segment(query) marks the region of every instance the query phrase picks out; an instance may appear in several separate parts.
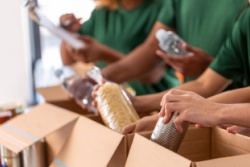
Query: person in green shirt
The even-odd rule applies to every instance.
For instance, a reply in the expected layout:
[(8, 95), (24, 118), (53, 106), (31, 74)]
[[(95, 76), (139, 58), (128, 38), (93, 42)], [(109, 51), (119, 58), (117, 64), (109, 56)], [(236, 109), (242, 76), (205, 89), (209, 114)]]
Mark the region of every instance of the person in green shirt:
[[(247, 3), (247, 0), (233, 1), (235, 0), (220, 0), (222, 1), (210, 0), (201, 1), (197, 0), (165, 0), (157, 21), (146, 41), (134, 50), (126, 57), (119, 61), (108, 66), (102, 70), (102, 73), (105, 78), (112, 81), (120, 83), (126, 81), (132, 80), (149, 71), (157, 62), (162, 61), (156, 54), (155, 51), (159, 49), (157, 40), (155, 36), (156, 31), (160, 29), (171, 30), (175, 30), (179, 35), (182, 38), (189, 44), (185, 48), (189, 53), (188, 55), (181, 57), (182, 63), (171, 65), (173, 64), (169, 63), (175, 70), (179, 71), (187, 77), (198, 77), (208, 66), (212, 62), (213, 58), (217, 54), (219, 49), (224, 41), (228, 32)], [(165, 79), (163, 84), (157, 84), (158, 89), (162, 91), (175, 85), (174, 83), (176, 79), (174, 70), (169, 68), (166, 74), (164, 75)], [(174, 56), (168, 56), (173, 60)], [(138, 68), (132, 68), (136, 66)]]
[[(118, 1), (113, 1), (99, 1), (101, 4), (93, 11), (89, 20), (80, 25), (80, 19), (76, 19), (73, 14), (67, 14), (60, 18), (61, 22), (62, 23), (71, 19), (71, 24), (65, 27), (65, 28), (74, 32), (78, 32), (78, 34), (83, 35), (81, 38), (87, 45), (82, 51), (85, 56), (83, 61), (88, 62), (94, 61), (98, 67), (103, 68), (109, 63), (117, 61), (134, 49), (144, 41), (150, 32), (158, 16), (158, 13), (162, 6), (162, 0), (136, 0), (130, 1), (126, 0)], [(157, 91), (150, 85), (139, 82), (129, 82), (130, 86), (135, 89), (137, 95), (152, 93)], [(61, 56), (64, 65), (74, 64), (75, 60), (70, 52), (66, 43), (63, 41), (61, 48)], [(161, 68), (165, 69), (165, 65), (162, 63), (161, 67), (156, 67), (154, 74), (146, 74), (139, 79), (144, 80), (149, 76), (155, 77), (156, 71)], [(110, 2), (110, 4), (106, 4), (106, 2)]]
[[(223, 45), (214, 61), (198, 79), (188, 82), (176, 88), (194, 92), (204, 97), (210, 97), (208, 100), (219, 103), (227, 103), (231, 104), (236, 103), (250, 103), (250, 60), (250, 7), (248, 7), (236, 22), (227, 39)], [(160, 115), (164, 117), (164, 123), (168, 123), (170, 114), (168, 113), (174, 111), (187, 113), (199, 107), (207, 107), (201, 103), (189, 103), (193, 106), (185, 107), (188, 101), (196, 100), (196, 96), (192, 97), (184, 95), (178, 90), (173, 89), (173, 90), (160, 93), (153, 96), (144, 96), (144, 98), (138, 97), (133, 100), (134, 105), (138, 107), (139, 111), (146, 110), (152, 111), (157, 110), (161, 110)], [(155, 116), (145, 118), (125, 128), (124, 133), (139, 131), (142, 129), (152, 128), (159, 117)], [(241, 88), (221, 93), (232, 81), (241, 83)], [(172, 102), (178, 102), (179, 99), (185, 99), (184, 103), (176, 103), (172, 104)], [(177, 118), (176, 124), (180, 123)], [(181, 121), (182, 117), (180, 117)]]

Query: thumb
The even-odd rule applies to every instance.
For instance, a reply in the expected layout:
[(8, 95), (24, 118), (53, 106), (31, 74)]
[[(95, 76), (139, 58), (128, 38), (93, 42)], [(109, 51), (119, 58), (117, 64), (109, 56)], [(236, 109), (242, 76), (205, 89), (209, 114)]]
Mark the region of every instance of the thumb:
[(82, 20), (82, 18), (78, 18), (77, 21), (79, 24)]
[(134, 123), (133, 123), (124, 127), (122, 131), (122, 135), (123, 133), (125, 135), (133, 132), (136, 126), (136, 122)]
[(191, 46), (186, 43), (185, 44), (184, 42), (183, 47), (187, 52), (195, 52), (195, 51), (194, 47)]
[(93, 39), (89, 36), (79, 36), (79, 39), (87, 43), (90, 43), (92, 40)]

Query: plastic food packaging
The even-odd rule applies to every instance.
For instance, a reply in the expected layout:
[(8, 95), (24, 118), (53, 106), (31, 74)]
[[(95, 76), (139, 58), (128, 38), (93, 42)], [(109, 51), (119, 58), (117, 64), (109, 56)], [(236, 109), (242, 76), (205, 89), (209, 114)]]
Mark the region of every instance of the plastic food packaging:
[(97, 92), (97, 96), (96, 100), (98, 104), (97, 108), (98, 108), (99, 113), (102, 118), (105, 125), (115, 131), (120, 132), (122, 131), (123, 127), (134, 122), (139, 119), (139, 117), (137, 113), (133, 107), (127, 95), (122, 87), (122, 86), (112, 82), (107, 82), (103, 84), (102, 83), (102, 77), (100, 69), (97, 67), (93, 67), (93, 69), (88, 72), (87, 76), (91, 78), (100, 85), (100, 87)]
[(102, 85), (101, 85), (97, 93), (97, 97), (98, 109), (103, 120), (106, 125), (107, 126), (113, 130), (120, 132), (122, 131), (123, 127), (132, 123), (139, 119), (139, 117), (128, 98), (126, 94), (121, 87), (117, 84), (110, 82), (108, 82)]
[(180, 145), (181, 144), (184, 137), (188, 128), (189, 124), (190, 123), (186, 122), (182, 125), (184, 130), (183, 131), (182, 133), (178, 132), (174, 124), (174, 120), (177, 115), (177, 113), (174, 113), (169, 123), (165, 125), (161, 122), (163, 122), (163, 117), (161, 117), (159, 118), (151, 136), (151, 140), (166, 148), (175, 152), (177, 152)]
[(87, 80), (81, 80), (81, 77), (74, 72), (70, 67), (66, 66), (62, 67), (64, 68), (59, 69), (56, 71), (56, 75), (62, 82), (62, 86), (70, 93), (72, 93), (73, 92), (70, 92), (69, 88), (74, 82), (78, 82), (79, 83), (77, 84), (82, 86), (80, 87), (85, 89), (78, 89), (83, 92), (79, 92), (78, 90), (77, 94), (73, 93), (73, 94), (74, 98), (75, 98), (82, 102), (88, 109), (90, 111), (94, 113), (96, 113), (96, 109), (92, 104), (93, 99), (92, 94), (93, 88), (95, 84), (86, 79)]
[(22, 160), (22, 167), (47, 167), (45, 155), (45, 142), (44, 140), (40, 140), (31, 146), (22, 151), (22, 156), (21, 154)]
[(16, 154), (11, 151), (3, 146), (1, 144), (0, 146), (0, 155), (1, 153), (0, 157), (1, 161), (0, 163), (0, 167), (21, 167), (21, 158), (20, 154)]
[(171, 31), (167, 31), (163, 29), (161, 29), (156, 32), (156, 38), (158, 39), (159, 43), (159, 47), (166, 53), (172, 54), (175, 55), (186, 55), (187, 53), (187, 51), (183, 48), (183, 44), (185, 43), (178, 35)]

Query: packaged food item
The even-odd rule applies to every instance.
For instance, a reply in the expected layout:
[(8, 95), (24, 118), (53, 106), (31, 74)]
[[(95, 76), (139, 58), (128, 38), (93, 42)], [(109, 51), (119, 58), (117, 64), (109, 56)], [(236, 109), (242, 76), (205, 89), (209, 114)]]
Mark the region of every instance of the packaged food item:
[(156, 38), (158, 39), (159, 43), (159, 47), (166, 53), (168, 53), (174, 55), (186, 55), (187, 53), (187, 52), (183, 47), (184, 42), (178, 35), (171, 31), (167, 31), (163, 29), (161, 29), (156, 32)]
[[(63, 68), (56, 70), (56, 75), (62, 82), (62, 86), (79, 101), (81, 102), (87, 107), (88, 111), (90, 111), (94, 113), (96, 113), (96, 109), (92, 104), (93, 100), (94, 100), (92, 96), (93, 86), (94, 88), (95, 83), (90, 80), (87, 79), (89, 78), (83, 79), (77, 74), (68, 66), (64, 66)], [(77, 91), (71, 91), (73, 90), (72, 88), (74, 84), (75, 89), (77, 86)]]
[(178, 113), (174, 113), (170, 121), (170, 122), (165, 125), (163, 123), (163, 117), (161, 117), (159, 118), (151, 136), (151, 140), (166, 148), (175, 152), (177, 152), (180, 145), (181, 144), (184, 137), (188, 128), (189, 124), (190, 123), (186, 122), (182, 125), (184, 130), (182, 133), (178, 132), (174, 124), (174, 119), (176, 118), (177, 114)]
[(139, 119), (139, 117), (132, 105), (123, 89), (117, 84), (110, 82), (108, 82), (102, 85), (101, 85), (97, 93), (97, 97), (98, 109), (103, 121), (106, 125), (107, 126), (113, 130), (120, 132), (122, 131), (123, 127), (132, 123)]
[(22, 151), (21, 158), (22, 156), (22, 167), (47, 167), (47, 165), (45, 153), (45, 140), (40, 140), (31, 146)]
[(134, 122), (139, 119), (139, 117), (132, 105), (127, 95), (122, 87), (122, 86), (112, 82), (107, 82), (103, 84), (102, 83), (103, 78), (100, 69), (97, 67), (93, 67), (87, 74), (88, 77), (92, 79), (101, 86), (97, 92), (97, 98), (96, 98), (98, 105), (97, 107), (100, 114), (106, 126), (118, 132), (121, 132), (123, 127)]
[(1, 144), (0, 146), (0, 158), (1, 160), (0, 167), (22, 167), (21, 164), (21, 156), (20, 154), (16, 154), (11, 151), (3, 146)]

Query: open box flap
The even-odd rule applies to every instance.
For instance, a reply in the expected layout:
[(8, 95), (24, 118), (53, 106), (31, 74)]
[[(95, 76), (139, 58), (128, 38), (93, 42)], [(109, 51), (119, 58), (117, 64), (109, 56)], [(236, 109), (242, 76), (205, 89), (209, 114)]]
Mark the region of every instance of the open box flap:
[(55, 86), (36, 88), (36, 91), (40, 94), (42, 95), (45, 100), (45, 101), (49, 102), (60, 101), (68, 100), (69, 98), (68, 94), (64, 88), (60, 85), (55, 85)]
[(177, 154), (153, 142), (137, 134), (135, 134), (131, 148), (128, 156), (127, 161), (125, 166), (128, 167), (153, 167), (151, 166), (160, 167), (174, 167), (178, 166), (183, 167), (190, 167), (191, 163), (191, 161), (185, 158), (184, 158)]
[(16, 153), (20, 152), (27, 147), (33, 144), (53, 132), (64, 126), (77, 120), (80, 115), (73, 113), (61, 108), (45, 103), (32, 108), (29, 113), (21, 115), (7, 122), (0, 127), (0, 143), (9, 149)]
[(123, 151), (119, 152), (120, 156), (124, 156), (124, 162), (125, 164), (126, 150), (126, 145), (121, 142), (125, 142), (124, 136), (105, 127), (89, 119), (84, 117), (80, 117), (77, 122), (68, 140), (62, 149), (57, 157), (52, 164), (51, 167), (66, 166), (71, 167), (88, 166), (92, 166), (105, 167), (112, 163), (110, 161), (121, 144), (124, 144)]
[(250, 154), (245, 154), (247, 155), (242, 155), (230, 157), (215, 159), (196, 163), (196, 167), (249, 167), (250, 165)]

